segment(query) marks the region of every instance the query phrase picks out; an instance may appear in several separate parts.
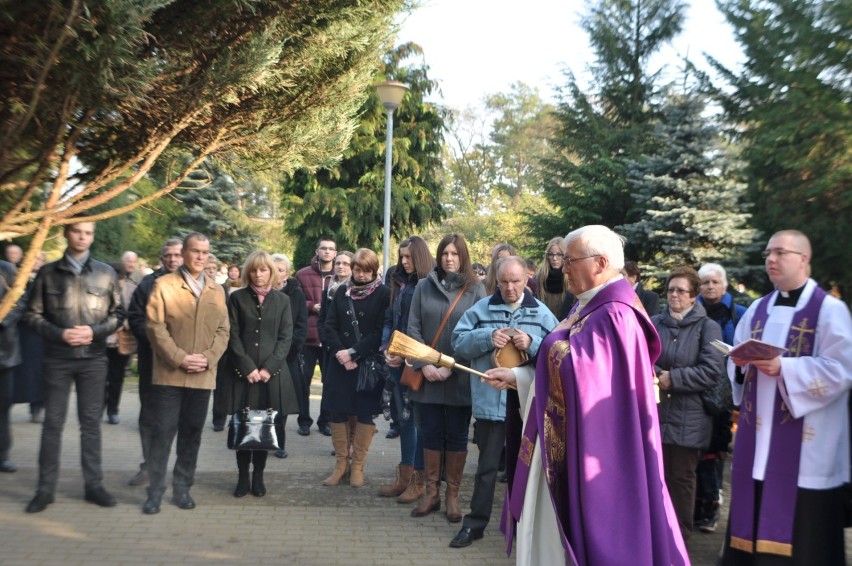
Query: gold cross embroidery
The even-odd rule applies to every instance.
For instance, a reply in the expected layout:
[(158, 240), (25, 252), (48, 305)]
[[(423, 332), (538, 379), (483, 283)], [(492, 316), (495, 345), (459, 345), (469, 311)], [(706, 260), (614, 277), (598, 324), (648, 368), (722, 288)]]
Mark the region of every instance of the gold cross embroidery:
[(810, 396), (820, 398), (825, 396), (828, 392), (828, 386), (823, 380), (819, 378), (815, 378), (809, 382), (808, 387), (808, 392)]
[(816, 434), (815, 429), (810, 425), (806, 425), (803, 430), (803, 437), (802, 442), (805, 443), (813, 440)]
[(806, 355), (810, 354), (810, 342), (807, 338), (806, 334), (813, 334), (816, 330), (807, 328), (807, 318), (803, 318), (799, 327), (793, 326), (790, 330), (799, 332), (797, 336), (791, 335), (791, 342), (790, 351), (792, 355), (797, 356)]
[(783, 416), (781, 423), (782, 424), (793, 421), (794, 419), (785, 402), (782, 399), (781, 403), (780, 408), (782, 412)]
[(761, 337), (763, 329), (761, 327), (761, 320), (757, 320), (754, 328), (751, 332), (751, 338), (755, 339), (759, 339)]

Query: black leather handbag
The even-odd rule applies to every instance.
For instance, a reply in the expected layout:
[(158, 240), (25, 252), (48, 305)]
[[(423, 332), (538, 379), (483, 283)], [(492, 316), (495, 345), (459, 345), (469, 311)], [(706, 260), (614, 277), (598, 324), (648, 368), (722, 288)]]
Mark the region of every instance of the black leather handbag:
[(227, 442), (228, 448), (234, 450), (261, 450), (274, 451), (283, 450), (282, 441), (284, 437), (283, 420), (279, 412), (272, 408), (257, 410), (250, 409), (248, 405), (248, 392), (251, 385), (245, 387), (244, 404), (245, 408), (233, 414), (229, 423)]

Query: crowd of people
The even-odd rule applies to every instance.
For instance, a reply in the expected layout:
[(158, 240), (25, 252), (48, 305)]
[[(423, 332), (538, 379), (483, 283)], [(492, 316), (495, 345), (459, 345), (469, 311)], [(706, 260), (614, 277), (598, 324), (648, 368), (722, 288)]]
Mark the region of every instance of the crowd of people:
[[(766, 273), (776, 290), (747, 307), (735, 303), (722, 265), (677, 267), (665, 276), (665, 301), (642, 285), (639, 265), (624, 258), (624, 239), (605, 226), (587, 226), (548, 242), (538, 263), (521, 258), (508, 242), (493, 245), (490, 266), (473, 263), (463, 234), (443, 236), (433, 257), (425, 240), (415, 235), (399, 243), (397, 264), (384, 270), (373, 250), (339, 251), (333, 238), (321, 237), (309, 265), (296, 271), (286, 254), (255, 251), (240, 265), (223, 266), (210, 251), (216, 245), (198, 231), (163, 243), (157, 269), (144, 275), (133, 251), (111, 266), (90, 257), (96, 225), (82, 221), (64, 226), (67, 247), (61, 259), (37, 267), (23, 296), (0, 325), (0, 472), (15, 473), (9, 412), (13, 402), (29, 402), (33, 422), (42, 422), (38, 483), (26, 512), (43, 512), (54, 500), (71, 384), (76, 388), (85, 500), (107, 508), (117, 503), (104, 485), (101, 463), (101, 422), (118, 424), (121, 393), (130, 358), (138, 359), (142, 462), (130, 485), (148, 485), (143, 514), (160, 512), (173, 444), (172, 503), (184, 510), (197, 506), (191, 494), (202, 435), (212, 405), (213, 431), (223, 431), (227, 417), (249, 407), (296, 416), (297, 434), (330, 436), (335, 464), (321, 485), (367, 486), (367, 461), (379, 414), (393, 419), (388, 438), (399, 438), (400, 458), (391, 483), (377, 487), (379, 495), (412, 506), (415, 519), (444, 509), (447, 522), (462, 524), (448, 545), (461, 549), (482, 538), (492, 516), (497, 483), (507, 484), (500, 528), (518, 564), (689, 564), (687, 544), (694, 531), (715, 532), (719, 516), (725, 462), (732, 454), (734, 411), (738, 411), (736, 453), (731, 471), (730, 518), (721, 557), (722, 564), (845, 564), (843, 530), (850, 518), (849, 390), (852, 386), (852, 323), (848, 308), (810, 279), (811, 246), (805, 234), (789, 229), (772, 235), (765, 249)], [(264, 497), (267, 454), (287, 459), (284, 434), (275, 450), (234, 450), (238, 471), (233, 496)], [(12, 287), (23, 251), (11, 244), (0, 264), (0, 300)], [(468, 510), (460, 502), (472, 420), (478, 454)], [(394, 332), (400, 331), (436, 355), (406, 357), (387, 351)], [(318, 365), (323, 394), (316, 420), (311, 415), (309, 396)], [(722, 350), (751, 340), (780, 349), (770, 354)]]

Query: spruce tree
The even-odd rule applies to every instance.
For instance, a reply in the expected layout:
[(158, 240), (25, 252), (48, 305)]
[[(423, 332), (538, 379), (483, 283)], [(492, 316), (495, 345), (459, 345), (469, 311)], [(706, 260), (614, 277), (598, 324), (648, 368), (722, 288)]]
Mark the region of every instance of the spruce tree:
[(849, 219), (852, 215), (852, 144), (852, 81), (850, 71), (850, 40), (852, 36), (852, 4), (846, 0), (719, 0), (719, 8), (733, 26), (747, 58), (740, 71), (733, 71), (713, 62), (727, 85), (716, 90), (729, 122), (736, 125), (734, 139), (742, 145), (750, 196), (755, 204), (755, 224), (768, 236), (780, 229), (799, 229), (810, 237), (814, 251), (812, 262), (814, 277), (822, 283), (836, 282), (842, 286), (852, 284), (852, 264), (849, 260)]
[(650, 150), (652, 123), (657, 114), (655, 75), (648, 67), (649, 58), (681, 31), (686, 4), (678, 0), (604, 0), (589, 4), (589, 13), (581, 21), (596, 55), (590, 93), (584, 92), (574, 75), (570, 73), (556, 110), (557, 132), (553, 140), (554, 156), (545, 163), (543, 185), (545, 194), (553, 209), (550, 213), (532, 215), (530, 219), (534, 232), (543, 240), (589, 223), (615, 226), (627, 222), (632, 205), (627, 177), (627, 163)]
[(758, 232), (749, 226), (751, 208), (745, 200), (746, 185), (738, 180), (735, 165), (723, 143), (719, 127), (703, 115), (707, 104), (701, 95), (687, 94), (670, 94), (662, 110), (662, 119), (656, 124), (653, 136), (655, 151), (629, 163), (628, 180), (638, 218), (635, 222), (619, 226), (618, 230), (625, 235), (641, 262), (652, 264), (663, 273), (682, 265), (698, 267), (707, 262), (715, 262), (734, 268), (744, 265), (746, 252), (752, 248)]

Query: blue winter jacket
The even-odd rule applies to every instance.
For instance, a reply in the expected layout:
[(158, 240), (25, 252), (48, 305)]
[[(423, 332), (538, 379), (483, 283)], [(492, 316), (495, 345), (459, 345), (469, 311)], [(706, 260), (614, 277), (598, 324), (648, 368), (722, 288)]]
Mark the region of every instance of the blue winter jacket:
[[(531, 336), (532, 341), (528, 351), (529, 357), (534, 358), (544, 338), (559, 322), (546, 305), (525, 291), (520, 307), (513, 311), (504, 301), (498, 289), (492, 296), (483, 298), (466, 311), (454, 329), (452, 339), (455, 352), (459, 357), (471, 360), (471, 367), (482, 372), (492, 368), (491, 356), (494, 349), (492, 335), (495, 329), (504, 328), (515, 328)], [(506, 419), (506, 392), (497, 390), (486, 383), (482, 383), (479, 377), (471, 375), (472, 414), (478, 419), (501, 421)]]

